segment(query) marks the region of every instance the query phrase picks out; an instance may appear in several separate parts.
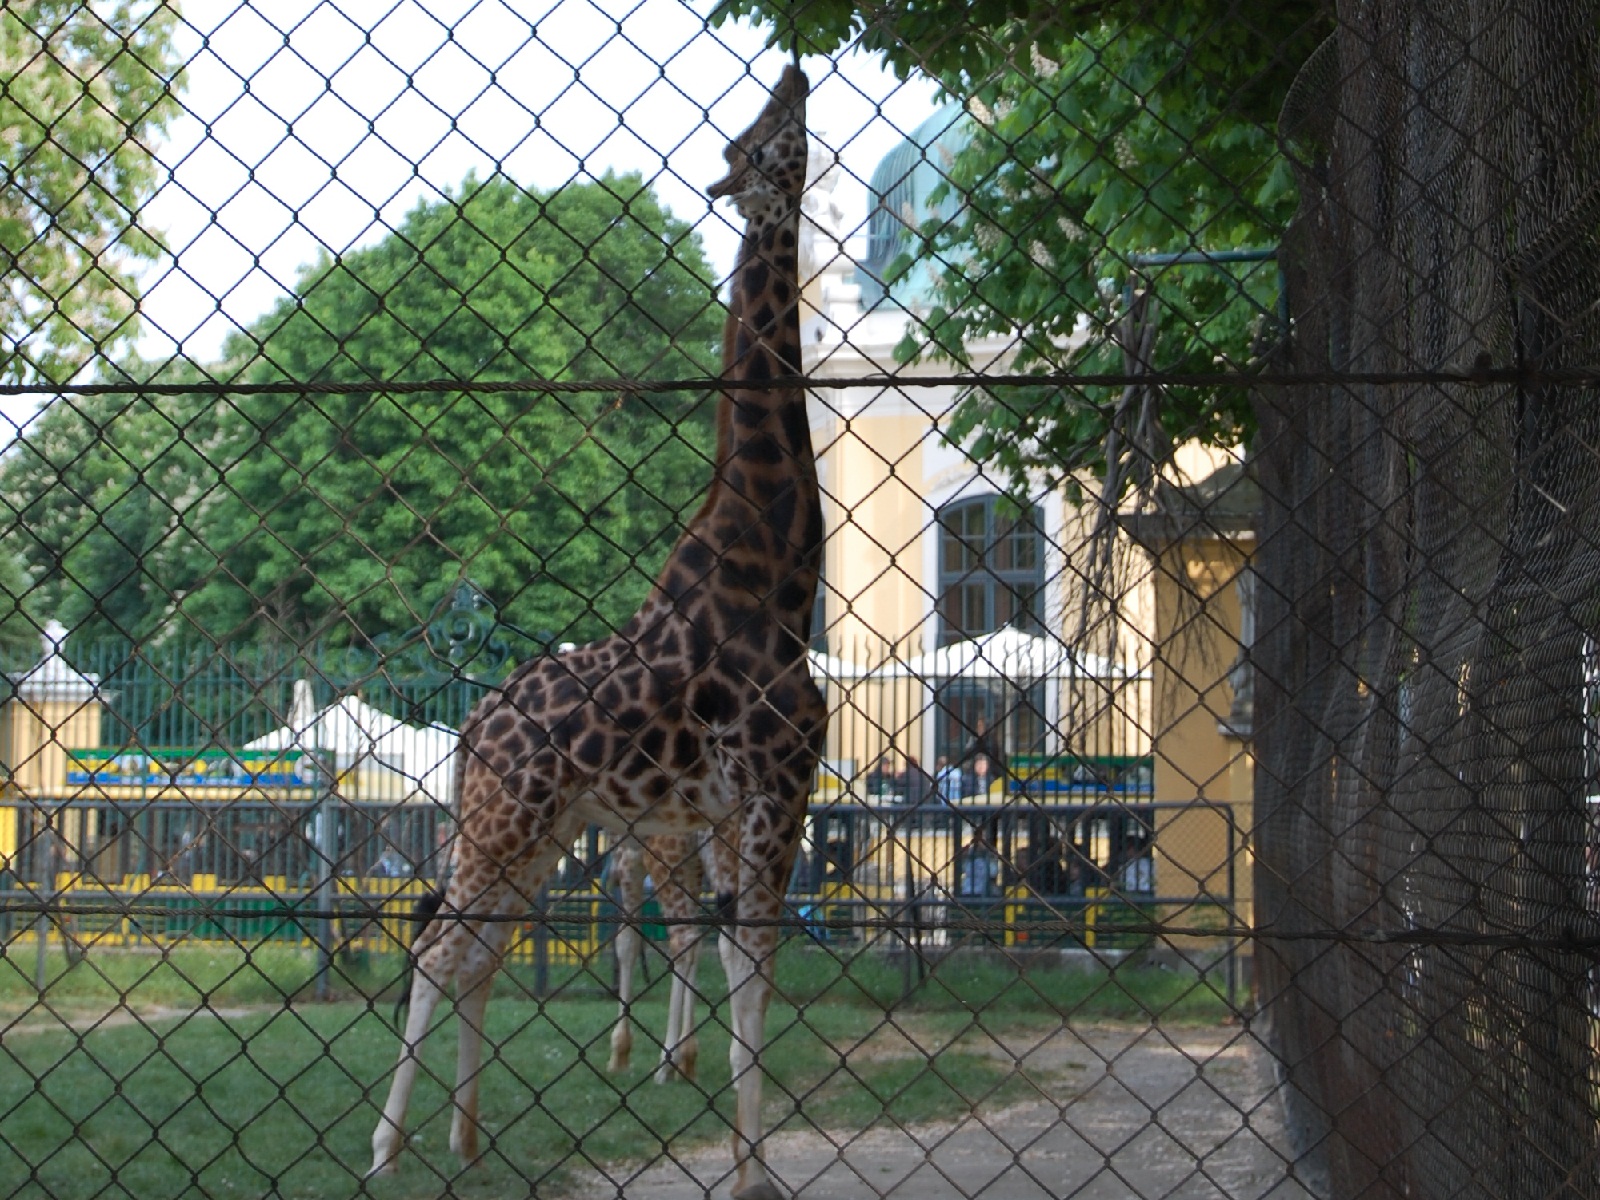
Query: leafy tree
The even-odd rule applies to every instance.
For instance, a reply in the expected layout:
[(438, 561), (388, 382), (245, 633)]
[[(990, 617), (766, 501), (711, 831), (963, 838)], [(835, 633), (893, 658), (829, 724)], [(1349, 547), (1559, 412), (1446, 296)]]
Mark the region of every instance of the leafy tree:
[[(734, 0), (719, 13), (769, 19), (780, 42), (796, 31), (803, 43), (825, 52), (848, 40), (880, 53), (901, 72), (927, 71), (972, 114), (934, 200), (950, 215), (906, 214), (896, 276), (932, 262), (936, 269), (935, 305), (902, 346), (902, 356), (936, 355), (964, 362), (963, 342), (984, 334), (1012, 334), (1019, 347), (1013, 370), (1040, 374), (1122, 372), (1125, 342), (1143, 368), (1201, 374), (1248, 365), (1260, 336), (1271, 332), (1278, 282), (1272, 264), (1151, 265), (1149, 255), (1275, 246), (1296, 205), (1292, 176), (1275, 143), (1275, 119), (1296, 69), (1331, 28), (1321, 7), (1305, 1), (1242, 10), (1233, 4), (1110, 3), (1069, 8), (1022, 1), (895, 3), (868, 11), (840, 0)], [(1083, 467), (1103, 470), (1108, 434), (1121, 389), (998, 388), (969, 397), (947, 433), (1019, 480), (1031, 469), (1060, 479)], [(1249, 434), (1252, 421), (1247, 398), (1239, 388), (1163, 388), (1154, 414), (1166, 435), (1231, 445)], [(1125, 327), (1130, 292), (1159, 332), (1147, 357)]]
[[(31, 616), (33, 584), (21, 560), (14, 554), (0, 551), (0, 669), (9, 670), (25, 665), (40, 648), (41, 623)], [(7, 688), (0, 684), (0, 695), (6, 694)]]
[[(56, 400), (5, 458), (0, 493), (18, 516), (10, 538), (39, 584), (39, 611), (58, 616), (81, 637), (120, 636), (140, 640), (196, 629), (212, 640), (358, 641), (415, 627), (469, 579), (510, 622), (536, 634), (581, 640), (619, 624), (640, 601), (684, 509), (697, 501), (709, 477), (713, 410), (707, 396), (369, 390), (236, 396), (140, 394), (139, 382), (195, 383), (202, 375), (185, 364), (124, 364), (128, 393)], [(231, 342), (211, 374), (234, 382), (499, 381), (715, 375), (720, 315), (698, 238), (631, 175), (541, 193), (504, 179), (467, 180), (453, 197), (418, 207), (381, 243), (308, 268), (292, 296)]]
[[(898, 266), (931, 255), (941, 264), (935, 307), (901, 352), (934, 353), (963, 362), (963, 342), (980, 335), (1015, 332), (1019, 347), (1014, 370), (1042, 373), (1117, 373), (1128, 367), (1199, 375), (1248, 366), (1262, 337), (1271, 333), (1279, 284), (1270, 261), (1157, 265), (1152, 257), (1198, 251), (1210, 254), (1275, 246), (1297, 203), (1292, 174), (1277, 148), (1271, 120), (1288, 80), (1263, 81), (1258, 29), (1181, 13), (1166, 28), (1130, 30), (1102, 26), (1081, 35), (1014, 45), (1008, 66), (977, 88), (971, 99), (977, 130), (949, 167), (947, 188), (967, 201), (953, 219), (925, 222)], [(1082, 466), (1101, 467), (1120, 392), (1025, 388), (975, 395), (964, 405), (948, 433), (1018, 478), (1031, 468), (1061, 478)], [(1143, 452), (1160, 454), (1168, 440), (1192, 438), (1220, 445), (1238, 444), (1253, 428), (1247, 393), (1242, 388), (1167, 387), (1153, 410), (1164, 437), (1142, 430)], [(1146, 294), (1133, 321), (1157, 323), (1152, 333), (1129, 327), (1129, 297)], [(1255, 74), (1240, 78), (1223, 64), (1247, 60), (1256, 51)]]
[(105, 356), (133, 335), (138, 292), (133, 264), (158, 252), (153, 236), (139, 225), (140, 208), (161, 176), (150, 149), (178, 110), (176, 90), (181, 82), (171, 38), (179, 19), (176, 7), (160, 0), (88, 5), (79, 0), (16, 0), (0, 9), (0, 131), (0, 253), (6, 265), (7, 286), (0, 296), (0, 377), (10, 381), (67, 379), (97, 355)]
[[(623, 621), (643, 596), (683, 509), (696, 501), (708, 477), (713, 411), (706, 396), (386, 390), (376, 387), (343, 394), (306, 392), (240, 397), (230, 457), (212, 456), (226, 480), (199, 523), (194, 585), (179, 611), (214, 637), (360, 638), (416, 626), (466, 578), (514, 624), (559, 638), (593, 636)], [(668, 213), (636, 175), (607, 177), (540, 193), (503, 178), (467, 179), (456, 194), (418, 207), (382, 243), (308, 268), (295, 294), (226, 348), (233, 379), (250, 382), (493, 381), (714, 375), (720, 316), (698, 238)]]
[[(0, 469), (0, 496), (14, 519), (7, 523), (5, 545), (27, 570), (30, 609), (42, 617), (57, 618), (81, 638), (124, 637), (140, 640), (152, 634), (197, 576), (196, 527), (219, 496), (227, 460), (244, 431), (235, 412), (208, 395), (153, 396), (134, 393), (58, 398), (47, 407), (9, 450)], [(122, 368), (132, 381), (158, 374), (165, 382), (197, 382), (200, 375), (191, 366), (127, 364)]]

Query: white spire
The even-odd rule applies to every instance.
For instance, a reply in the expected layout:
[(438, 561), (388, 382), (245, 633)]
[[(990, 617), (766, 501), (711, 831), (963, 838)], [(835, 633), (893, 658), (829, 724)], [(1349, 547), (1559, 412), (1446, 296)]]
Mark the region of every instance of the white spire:
[(41, 635), (43, 655), (41, 662), (16, 679), (18, 695), (26, 702), (64, 701), (82, 703), (98, 697), (100, 680), (97, 675), (83, 675), (72, 668), (61, 655), (68, 630), (59, 620), (51, 619), (46, 624)]

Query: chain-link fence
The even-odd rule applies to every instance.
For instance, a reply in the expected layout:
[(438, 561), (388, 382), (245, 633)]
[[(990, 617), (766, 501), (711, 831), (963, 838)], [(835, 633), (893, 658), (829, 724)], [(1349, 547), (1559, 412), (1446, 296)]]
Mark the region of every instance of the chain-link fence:
[(238, 3), (23, 1), (0, 11), (0, 364), (6, 418), (0, 529), (0, 1195), (36, 1197), (170, 1196), (1161, 1197), (1589, 1196), (1600, 1192), (1595, 967), (1600, 778), (1600, 427), (1593, 416), (1598, 15), (1587, 6), (842, 3)]

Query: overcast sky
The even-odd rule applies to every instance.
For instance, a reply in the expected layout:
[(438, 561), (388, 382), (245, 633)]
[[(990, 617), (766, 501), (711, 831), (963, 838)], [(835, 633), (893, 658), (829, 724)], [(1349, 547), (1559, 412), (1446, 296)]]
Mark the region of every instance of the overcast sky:
[[(377, 240), (422, 198), (435, 198), (469, 172), (502, 171), (521, 183), (547, 188), (614, 169), (642, 171), (677, 216), (696, 224), (719, 273), (730, 269), (737, 237), (722, 208), (712, 213), (702, 189), (723, 174), (722, 148), (753, 118), (786, 57), (762, 50), (765, 32), (742, 25), (706, 30), (700, 9), (677, 0), (506, 0), (339, 0), (275, 0), (256, 9), (208, 0), (187, 3), (180, 49), (188, 61), (185, 114), (158, 152), (171, 177), (147, 207), (145, 221), (161, 232), (174, 257), (146, 271), (142, 354), (149, 359), (180, 352), (203, 361), (214, 357), (227, 332), (248, 324), (293, 286), (298, 271), (323, 249), (336, 254)], [(933, 90), (925, 81), (902, 86), (873, 60), (853, 54), (840, 61), (806, 60), (814, 89), (808, 113), (814, 139), (837, 153), (845, 171), (834, 195), (853, 225), (866, 217), (865, 179), (882, 156), (933, 109)]]

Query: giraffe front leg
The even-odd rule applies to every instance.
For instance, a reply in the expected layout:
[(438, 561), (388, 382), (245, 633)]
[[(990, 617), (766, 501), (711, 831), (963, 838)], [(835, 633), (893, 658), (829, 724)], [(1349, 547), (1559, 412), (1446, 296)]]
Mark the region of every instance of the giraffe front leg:
[(735, 1179), (731, 1194), (734, 1200), (786, 1200), (783, 1192), (774, 1184), (766, 1168), (762, 1149), (761, 1100), (763, 1079), (760, 1059), (764, 1046), (765, 1018), (771, 993), (770, 962), (778, 941), (775, 929), (752, 929), (742, 926), (720, 938), (719, 947), (728, 983), (731, 1020), (730, 1069), (737, 1099), (733, 1144)]
[[(765, 1047), (765, 1019), (772, 994), (783, 901), (798, 844), (805, 799), (803, 790), (797, 802), (789, 806), (769, 795), (754, 795), (745, 804), (740, 833), (733, 930), (722, 935), (719, 948), (728, 980), (731, 1019), (730, 1065), (736, 1095), (734, 1200), (785, 1200), (785, 1195), (772, 1180), (764, 1160), (761, 1103), (763, 1080), (761, 1057)], [(718, 890), (725, 886), (719, 872)]]

